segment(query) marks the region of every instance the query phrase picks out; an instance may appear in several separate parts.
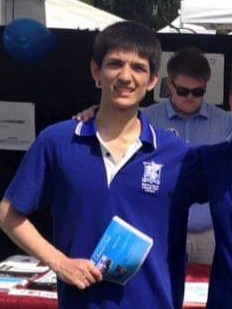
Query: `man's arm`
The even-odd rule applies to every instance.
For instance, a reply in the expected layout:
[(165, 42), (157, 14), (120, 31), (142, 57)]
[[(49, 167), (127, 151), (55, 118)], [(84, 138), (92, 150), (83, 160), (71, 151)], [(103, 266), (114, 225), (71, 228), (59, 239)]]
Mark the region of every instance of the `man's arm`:
[(58, 277), (66, 283), (74, 285), (80, 289), (84, 289), (97, 282), (102, 281), (102, 273), (87, 259), (72, 259), (67, 257), (67, 256), (57, 249), (43, 237), (26, 216), (23, 215), (13, 208), (8, 200), (3, 199), (0, 205), (0, 226), (5, 233), (21, 248), (30, 255), (34, 256), (50, 267), (51, 269), (55, 271)]
[[(93, 105), (89, 107), (80, 112), (75, 115), (73, 115), (72, 119), (74, 119), (78, 121), (83, 121), (85, 122), (89, 120), (94, 117), (94, 116), (96, 112), (99, 107), (99, 105)], [(140, 110), (143, 110), (144, 108), (145, 107), (140, 107)]]

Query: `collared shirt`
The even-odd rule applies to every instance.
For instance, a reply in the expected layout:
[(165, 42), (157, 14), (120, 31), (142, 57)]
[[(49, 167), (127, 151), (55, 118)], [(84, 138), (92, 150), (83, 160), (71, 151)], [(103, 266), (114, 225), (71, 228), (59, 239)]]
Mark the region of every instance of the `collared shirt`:
[[(95, 120), (77, 124), (74, 119), (52, 125), (42, 131), (22, 161), (18, 172), (4, 195), (18, 211), (24, 214), (28, 214), (38, 210), (47, 205), (50, 205), (54, 226), (54, 245), (70, 258), (85, 258), (89, 259), (95, 247), (113, 216), (117, 215), (153, 238), (155, 243), (142, 267), (131, 281), (125, 287), (105, 281), (83, 291), (58, 279), (59, 308), (64, 309), (100, 309), (104, 308), (111, 309), (155, 308), (160, 309), (178, 309), (182, 307), (182, 301), (184, 285), (184, 269), (185, 265), (184, 256), (188, 204), (192, 202), (192, 198), (203, 198), (205, 185), (197, 153), (172, 134), (160, 129), (154, 130), (146, 118), (141, 114), (142, 131), (139, 139), (143, 145), (134, 154), (120, 169), (111, 181), (109, 186), (107, 179), (99, 141), (96, 135), (97, 130)], [(198, 189), (194, 183), (197, 178)]]
[(107, 176), (107, 182), (109, 186), (117, 173), (138, 150), (142, 147), (142, 143), (139, 139), (134, 142), (129, 148), (118, 163), (115, 162), (109, 150), (99, 134), (99, 132), (98, 131), (96, 135), (99, 141), (104, 162)]
[(161, 103), (151, 105), (143, 110), (143, 111), (147, 116), (154, 127), (159, 127), (170, 130), (174, 132), (187, 143), (192, 146), (210, 145), (224, 141), (228, 138), (232, 131), (232, 116), (231, 112), (225, 111), (213, 105), (206, 102), (203, 103), (200, 109), (196, 114), (189, 118), (185, 118), (179, 114), (173, 107), (169, 99)]
[[(225, 141), (232, 132), (232, 114), (206, 102), (203, 103), (200, 109), (196, 114), (189, 118), (185, 118), (179, 114), (173, 107), (169, 99), (168, 99), (163, 102), (151, 105), (143, 110), (143, 111), (147, 116), (154, 127), (160, 127), (174, 132), (178, 136), (191, 146), (210, 145)], [(192, 232), (200, 232), (212, 228), (212, 221), (208, 203), (204, 205), (195, 204), (190, 208), (189, 223), (188, 231)]]

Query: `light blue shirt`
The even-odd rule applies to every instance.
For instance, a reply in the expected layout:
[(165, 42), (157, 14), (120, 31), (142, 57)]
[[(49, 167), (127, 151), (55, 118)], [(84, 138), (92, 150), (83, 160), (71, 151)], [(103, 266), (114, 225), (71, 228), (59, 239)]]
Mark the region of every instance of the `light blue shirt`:
[[(199, 146), (209, 144), (207, 145), (218, 143), (226, 140), (232, 131), (232, 114), (214, 105), (204, 102), (201, 107), (201, 108), (196, 114), (189, 118), (185, 118), (177, 113), (173, 107), (169, 99), (163, 101), (165, 102), (153, 104), (143, 110), (154, 127), (161, 127), (173, 131), (176, 135), (185, 140), (186, 143), (192, 146)], [(208, 202), (207, 205), (193, 204), (190, 209), (188, 231), (191, 232), (200, 232), (208, 230), (212, 228), (212, 222)]]

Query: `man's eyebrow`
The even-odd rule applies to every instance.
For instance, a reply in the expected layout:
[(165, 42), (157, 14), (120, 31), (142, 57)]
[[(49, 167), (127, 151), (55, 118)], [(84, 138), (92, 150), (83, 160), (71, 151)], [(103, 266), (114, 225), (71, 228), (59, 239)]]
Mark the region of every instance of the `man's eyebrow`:
[(136, 61), (131, 62), (132, 65), (135, 65), (143, 67), (147, 67), (150, 65), (148, 63)]

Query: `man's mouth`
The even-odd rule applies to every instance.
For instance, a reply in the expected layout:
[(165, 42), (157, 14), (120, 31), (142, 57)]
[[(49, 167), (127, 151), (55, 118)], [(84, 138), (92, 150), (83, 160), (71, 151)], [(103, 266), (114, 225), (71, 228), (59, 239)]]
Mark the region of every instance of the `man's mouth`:
[(134, 89), (133, 87), (129, 87), (121, 85), (115, 85), (114, 88), (117, 92), (124, 93), (131, 93), (135, 90)]

